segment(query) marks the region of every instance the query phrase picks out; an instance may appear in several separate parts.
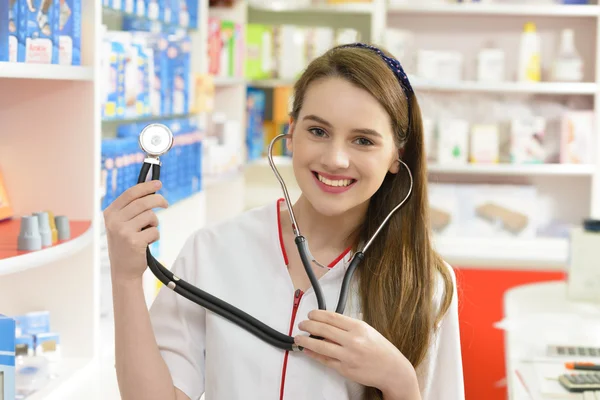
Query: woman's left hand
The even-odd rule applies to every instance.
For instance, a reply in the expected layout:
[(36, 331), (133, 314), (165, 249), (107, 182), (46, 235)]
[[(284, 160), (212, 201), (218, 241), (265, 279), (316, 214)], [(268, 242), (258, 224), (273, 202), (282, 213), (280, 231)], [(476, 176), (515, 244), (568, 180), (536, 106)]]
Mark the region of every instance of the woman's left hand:
[(375, 387), (382, 391), (386, 398), (415, 398), (411, 395), (418, 392), (418, 384), (415, 371), (411, 364), (396, 347), (375, 329), (363, 321), (355, 319), (333, 312), (321, 310), (313, 310), (308, 315), (309, 319), (299, 323), (299, 329), (315, 336), (324, 338), (324, 340), (315, 339), (305, 335), (299, 335), (295, 337), (295, 343), (303, 347), (305, 354), (327, 366), (334, 369), (343, 376), (365, 386)]

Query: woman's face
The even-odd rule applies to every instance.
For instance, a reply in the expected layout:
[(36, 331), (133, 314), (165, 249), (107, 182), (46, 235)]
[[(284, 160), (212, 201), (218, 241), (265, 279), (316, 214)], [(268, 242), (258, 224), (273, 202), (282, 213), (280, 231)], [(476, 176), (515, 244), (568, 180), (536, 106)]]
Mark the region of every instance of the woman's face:
[(397, 173), (399, 168), (398, 157), (398, 149), (394, 142), (391, 121), (386, 111), (370, 93), (353, 85), (342, 78), (328, 78), (311, 83), (305, 94), (304, 102), (297, 119), (290, 124), (290, 131), (292, 138), (287, 143), (292, 152), (295, 177), (303, 194), (315, 209), (320, 213), (327, 216), (335, 216), (360, 206), (366, 206), (370, 198), (379, 188), (388, 172)]

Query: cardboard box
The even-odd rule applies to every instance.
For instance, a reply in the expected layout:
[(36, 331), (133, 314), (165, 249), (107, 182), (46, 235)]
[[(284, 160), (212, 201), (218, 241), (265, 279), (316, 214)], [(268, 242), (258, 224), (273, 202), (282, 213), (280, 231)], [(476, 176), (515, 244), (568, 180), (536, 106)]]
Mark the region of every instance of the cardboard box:
[(15, 385), (15, 322), (14, 320), (3, 315), (0, 315), (0, 399), (10, 400), (15, 399), (16, 394)]

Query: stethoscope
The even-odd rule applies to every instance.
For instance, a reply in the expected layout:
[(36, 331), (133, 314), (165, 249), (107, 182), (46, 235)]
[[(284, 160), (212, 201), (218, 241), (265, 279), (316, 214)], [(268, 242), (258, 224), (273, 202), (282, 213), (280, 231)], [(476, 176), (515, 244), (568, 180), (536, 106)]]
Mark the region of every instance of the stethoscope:
[[(303, 351), (302, 347), (295, 344), (292, 336), (282, 334), (243, 311), (179, 278), (157, 261), (147, 247), (146, 252), (148, 267), (158, 280), (170, 289), (197, 304), (234, 323), (267, 343), (286, 351)], [(168, 152), (173, 147), (173, 135), (169, 128), (161, 124), (150, 124), (143, 129), (139, 136), (139, 145), (146, 154), (138, 179), (138, 183), (145, 182), (152, 168), (151, 179), (158, 180), (160, 176), (160, 157)], [(268, 162), (282, 188), (289, 213), (296, 243), (302, 263), (315, 293), (319, 310), (326, 310), (324, 295), (311, 266), (311, 261), (322, 267), (315, 259), (310, 252), (306, 238), (302, 235), (297, 223), (287, 188), (274, 163), (272, 152), (274, 143), (290, 136), (286, 134), (281, 134), (273, 139), (268, 148)], [(410, 169), (401, 159), (397, 160), (407, 169), (410, 180), (410, 184), (408, 192), (404, 198), (386, 217), (370, 239), (363, 245), (362, 249), (353, 254), (343, 280), (336, 310), (337, 313), (343, 314), (346, 304), (350, 283), (356, 269), (365, 256), (366, 252), (382, 229), (391, 217), (407, 200), (411, 194), (413, 185), (413, 179)]]

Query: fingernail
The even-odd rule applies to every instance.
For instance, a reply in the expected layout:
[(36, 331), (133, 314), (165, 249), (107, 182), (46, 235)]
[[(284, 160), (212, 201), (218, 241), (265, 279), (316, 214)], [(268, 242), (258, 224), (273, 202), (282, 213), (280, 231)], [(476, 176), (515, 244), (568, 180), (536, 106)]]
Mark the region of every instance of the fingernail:
[(160, 188), (161, 186), (161, 182), (157, 180), (158, 181), (155, 181), (154, 185), (156, 188)]

